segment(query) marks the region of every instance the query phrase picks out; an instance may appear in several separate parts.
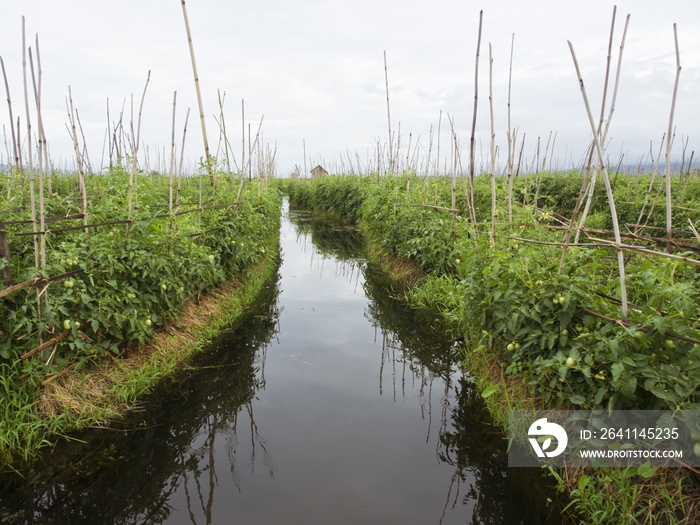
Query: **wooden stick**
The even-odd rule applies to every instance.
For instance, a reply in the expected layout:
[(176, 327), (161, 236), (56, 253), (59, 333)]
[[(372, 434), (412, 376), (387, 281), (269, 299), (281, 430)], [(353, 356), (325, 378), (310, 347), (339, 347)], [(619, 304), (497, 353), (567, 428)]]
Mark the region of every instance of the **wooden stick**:
[(210, 158), (209, 148), (206, 130), (204, 113), (200, 87), (199, 82), (193, 45), (188, 18), (186, 9), (185, 0), (181, 0), (182, 7), (191, 59), (194, 79), (198, 102), (205, 153), (205, 158), (208, 172), (214, 192), (216, 191), (216, 177), (211, 165)]
[[(672, 144), (672, 140), (667, 140), (664, 172), (666, 185), (666, 216), (667, 236), (668, 240), (667, 245), (667, 250), (670, 254), (671, 249), (672, 223), (671, 179), (670, 158)], [(677, 27), (675, 22), (673, 26), (677, 68), (675, 78), (669, 121), (668, 132), (670, 138), (673, 128), (673, 121), (679, 81), (681, 70), (679, 47), (677, 33)]]
[(35, 348), (24, 354), (19, 359), (24, 360), (38, 353), (60, 341), (64, 339), (71, 334), (71, 330), (66, 330), (59, 335), (49, 340)]
[[(569, 40), (568, 44), (571, 52), (584, 102), (593, 134), (602, 172), (603, 172), (615, 234), (615, 240), (618, 245), (621, 245), (620, 229), (612, 190), (605, 162), (604, 152), (601, 143), (593, 118), (588, 101), (583, 80), (580, 71), (573, 46)], [(625, 320), (628, 313), (626, 284), (625, 279), (625, 267), (623, 251), (618, 248), (618, 266), (622, 303), (622, 315)]]
[[(17, 138), (15, 134), (14, 121), (13, 117), (11, 100), (9, 86), (4, 64), (2, 57), (0, 55), (0, 66), (2, 70), (6, 91), (9, 115), (14, 157), (14, 164), (17, 168), (20, 165), (18, 148), (17, 147)], [(8, 192), (8, 201), (10, 197)], [(8, 191), (9, 193), (9, 186)]]
[(189, 116), (190, 112), (190, 108), (188, 107), (186, 115), (184, 127), (183, 132), (182, 145), (181, 149), (180, 160), (178, 170), (177, 192), (176, 197), (176, 207), (180, 202), (180, 197), (181, 185), (183, 162), (184, 158), (185, 142), (187, 126)]
[(469, 170), (470, 186), (469, 205), (472, 216), (472, 221), (475, 222), (474, 197), (474, 182), (475, 160), (475, 132), (477, 115), (478, 99), (478, 69), (483, 17), (483, 10), (480, 11), (475, 64), (475, 79), (473, 115), (470, 142), (470, 155)]
[[(492, 46), (489, 41), (489, 98), (491, 133), (490, 139), (491, 167), (490, 181), (491, 185), (491, 246), (495, 249), (496, 219), (496, 215), (497, 211), (496, 204), (495, 163), (495, 130), (493, 104), (492, 77), (493, 69)], [(453, 202), (453, 208), (455, 207)]]
[[(175, 130), (176, 108), (176, 103), (177, 91), (174, 91), (171, 133), (171, 150), (169, 170), (169, 214), (172, 215), (173, 209), (173, 181), (175, 165)], [(172, 229), (172, 218), (169, 223), (169, 229)]]
[[(128, 219), (132, 220), (133, 194), (133, 188), (137, 183), (137, 174), (138, 152), (140, 141), (140, 130), (143, 105), (148, 85), (150, 81), (150, 76), (151, 72), (149, 69), (140, 104), (138, 117), (137, 128), (135, 136), (133, 134), (133, 127), (132, 130), (132, 136), (134, 140), (133, 155), (130, 172), (128, 192)], [(129, 224), (127, 224), (126, 231), (127, 239), (129, 234)]]
[(383, 53), (384, 57), (385, 79), (387, 106), (388, 127), (389, 139), (388, 148), (389, 146), (389, 173), (393, 173), (394, 171), (392, 149), (393, 141), (392, 137), (391, 124), (390, 113), (389, 98), (388, 77), (388, 73), (386, 55), (385, 49)]
[(507, 170), (508, 198), (507, 196), (508, 210), (508, 221), (512, 223), (512, 205), (513, 183), (513, 167), (515, 144), (515, 138), (511, 133), (511, 96), (512, 74), (512, 69), (514, 45), (514, 37), (514, 32), (512, 36), (509, 69), (507, 113), (507, 131), (508, 149)]

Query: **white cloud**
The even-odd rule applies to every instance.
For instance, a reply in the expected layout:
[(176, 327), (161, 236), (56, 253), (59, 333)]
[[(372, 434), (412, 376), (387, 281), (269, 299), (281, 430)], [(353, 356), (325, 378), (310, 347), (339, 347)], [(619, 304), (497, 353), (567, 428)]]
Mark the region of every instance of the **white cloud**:
[[(218, 142), (218, 129), (211, 114), (218, 114), (217, 89), (226, 92), (225, 114), (231, 143), (240, 145), (240, 104), (245, 97), (246, 120), (254, 129), (264, 113), (264, 140), (278, 145), (280, 173), (289, 173), (295, 164), (303, 164), (302, 141), (306, 139), (307, 155), (329, 160), (355, 147), (363, 160), (378, 140), (387, 140), (383, 51), (387, 54), (393, 128), (400, 122), (404, 145), (410, 133), (427, 148), (430, 127), (437, 128), (438, 116), (443, 109), (442, 133), (450, 128), (445, 115), (452, 114), (461, 144), (467, 145), (472, 116), (474, 59), (479, 6), (459, 1), (269, 0), (239, 5), (221, 0), (190, 0), (187, 4), (203, 94), (210, 142)], [(137, 106), (148, 70), (153, 71), (144, 109), (142, 136), (152, 154), (169, 144), (173, 91), (178, 90), (178, 138), (187, 106), (191, 108), (186, 155), (195, 160), (202, 152), (191, 67), (180, 3), (165, 0), (105, 2), (68, 1), (60, 2), (0, 0), (5, 29), (0, 35), (0, 49), (10, 77), (14, 111), (24, 121), (21, 74), (21, 14), (26, 15), (30, 41), (39, 32), (44, 77), (43, 106), (49, 144), (55, 158), (72, 159), (72, 148), (65, 126), (65, 99), (69, 83), (86, 133), (93, 163), (100, 159), (106, 124), (106, 98), (115, 120), (124, 99), (133, 95)], [(507, 89), (511, 35), (515, 33), (512, 96), (512, 125), (527, 135), (526, 151), (534, 151), (537, 135), (545, 139), (551, 130), (558, 131), (557, 150), (578, 159), (591, 134), (566, 41), (575, 45), (593, 109), (600, 105), (612, 3), (599, 1), (575, 4), (541, 0), (518, 4), (502, 0), (486, 5), (481, 53), (477, 131), (486, 149), (488, 138), (488, 43), (492, 42), (494, 57), (494, 110), (500, 150), (505, 151)], [(626, 12), (632, 13), (624, 57), (620, 89), (611, 129), (611, 154), (627, 147), (631, 158), (647, 153), (650, 140), (659, 141), (667, 126), (675, 69), (672, 24), (677, 21), (683, 68), (676, 113), (677, 134), (690, 135), (689, 149), (698, 135), (700, 103), (694, 93), (700, 73), (700, 4), (689, 1), (660, 3), (620, 1), (612, 59), (614, 68)], [(5, 108), (0, 109), (0, 124), (9, 125)]]

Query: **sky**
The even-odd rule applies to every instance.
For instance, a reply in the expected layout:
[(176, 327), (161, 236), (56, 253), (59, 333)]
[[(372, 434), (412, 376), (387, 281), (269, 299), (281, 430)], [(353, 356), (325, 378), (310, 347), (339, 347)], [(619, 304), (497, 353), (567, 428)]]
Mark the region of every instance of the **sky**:
[[(221, 159), (218, 94), (225, 95), (223, 107), (228, 138), (237, 163), (241, 163), (242, 103), (245, 99), (245, 129), (251, 126), (253, 137), (264, 114), (261, 144), (275, 154), (277, 176), (288, 176), (296, 166), (307, 170), (321, 162), (329, 171), (349, 170), (348, 151), (355, 170), (368, 167), (379, 142), (386, 146), (388, 134), (384, 57), (386, 51), (392, 131), (398, 135), (400, 124), (401, 158), (420, 156), (423, 167), (428, 150), (434, 163), (440, 123), (440, 165), (450, 164), (451, 118), (465, 168), (473, 113), (475, 60), (479, 13), (483, 8), (483, 30), (479, 69), (476, 164), (488, 170), (490, 129), (489, 106), (489, 43), (492, 48), (494, 120), (499, 172), (504, 169), (507, 147), (507, 104), (511, 42), (514, 35), (511, 99), (511, 127), (517, 129), (518, 152), (524, 136), (523, 162), (533, 163), (539, 136), (541, 155), (551, 134), (554, 148), (549, 154), (553, 168), (578, 166), (592, 135), (567, 41), (574, 45), (596, 122), (600, 113), (613, 3), (608, 1), (568, 2), (545, 0), (523, 2), (454, 0), (260, 0), (253, 2), (186, 0), (197, 64), (210, 150)], [(22, 15), (26, 18), (27, 45), (33, 48), (38, 33), (42, 70), (42, 116), (52, 160), (58, 166), (74, 166), (73, 142), (66, 128), (68, 85), (86, 137), (89, 156), (95, 171), (110, 161), (105, 145), (108, 99), (113, 127), (125, 102), (124, 122), (128, 129), (132, 94), (135, 120), (149, 69), (151, 74), (143, 108), (139, 160), (142, 168), (168, 167), (172, 129), (173, 93), (177, 90), (176, 137), (178, 157), (187, 107), (191, 108), (185, 146), (185, 164), (192, 170), (204, 153), (198, 108), (181, 2), (176, 0), (63, 0), (0, 0), (3, 30), (0, 34), (0, 54), (5, 62), (14, 113), (26, 129), (22, 79)], [(675, 109), (672, 159), (681, 160), (683, 142), (689, 137), (686, 158), (697, 148), (700, 135), (700, 1), (639, 1), (618, 2), (613, 48), (609, 103), (625, 17), (631, 14), (614, 114), (611, 121), (606, 154), (615, 165), (624, 153), (624, 163), (649, 162), (648, 152), (658, 155), (661, 138), (668, 128), (676, 69), (673, 24), (677, 23), (682, 68)], [(0, 104), (0, 122), (9, 138), (9, 119), (6, 104)], [(36, 131), (34, 100), (29, 110)], [(0, 155), (7, 160), (4, 143)]]

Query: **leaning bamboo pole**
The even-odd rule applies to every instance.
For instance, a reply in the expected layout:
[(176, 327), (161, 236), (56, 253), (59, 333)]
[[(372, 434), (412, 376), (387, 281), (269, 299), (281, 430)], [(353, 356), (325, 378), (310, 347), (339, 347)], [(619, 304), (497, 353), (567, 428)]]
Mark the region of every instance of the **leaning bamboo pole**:
[[(5, 68), (3, 59), (0, 55), (0, 66), (2, 70), (6, 91), (10, 123), (12, 142), (12, 149), (14, 166), (19, 167), (20, 163), (17, 142), (17, 138), (15, 134), (14, 122), (12, 108), (9, 86)], [(10, 199), (10, 186), (8, 182), (8, 193), (7, 198)]]
[[(35, 202), (34, 179), (31, 124), (27, 83), (27, 69), (25, 31), (25, 18), (22, 16), (22, 54), (23, 80), (25, 107), (27, 134), (28, 164), (30, 199), (31, 215), (33, 234), (35, 267), (39, 268), (39, 241), (37, 235), (36, 202)], [(39, 297), (37, 294), (37, 302), (39, 302)]]
[(474, 98), (473, 115), (470, 139), (470, 155), (469, 170), (470, 188), (468, 202), (471, 219), (473, 223), (477, 222), (474, 207), (474, 182), (475, 160), (475, 132), (477, 116), (478, 98), (478, 70), (483, 17), (483, 10), (480, 10), (477, 43), (475, 65)]
[[(602, 144), (606, 140), (611, 120), (614, 112), (618, 89), (625, 41), (631, 15), (627, 14), (626, 21), (622, 36), (619, 50), (615, 81), (607, 120), (602, 135)], [(592, 201), (596, 180), (597, 171), (594, 171), (590, 181), (590, 187), (588, 193), (588, 197), (576, 231), (574, 243), (578, 243), (580, 236), (581, 230), (584, 226)], [(584, 182), (580, 196), (572, 216), (572, 222), (576, 220), (576, 216), (580, 207), (582, 198), (585, 193), (586, 184), (591, 161), (590, 159), (584, 177)], [(602, 123), (602, 117), (603, 111), (601, 108), (601, 120), (599, 123), (599, 130)], [(614, 25), (614, 13), (612, 25)], [(593, 148), (591, 148), (591, 155), (593, 152)], [(612, 38), (612, 28), (611, 30), (611, 40)]]
[(44, 184), (43, 148), (44, 136), (44, 132), (41, 114), (41, 106), (38, 93), (32, 55), (31, 46), (28, 51), (33, 87), (33, 92), (37, 110), (38, 136), (37, 144), (38, 158), (39, 189), (40, 241), (40, 259), (42, 270), (46, 265), (46, 257), (45, 248), (46, 244), (45, 221)]
[(69, 95), (69, 102), (66, 103), (69, 117), (69, 121), (71, 125), (69, 132), (72, 136), (74, 148), (76, 156), (76, 161), (78, 172), (79, 186), (79, 190), (81, 194), (83, 218), (84, 230), (87, 241), (88, 235), (87, 197), (87, 193), (85, 185), (84, 169), (77, 136), (73, 106), (71, 89), (68, 85)]
[(625, 272), (625, 263), (623, 250), (619, 247), (622, 243), (620, 233), (620, 228), (615, 203), (605, 161), (604, 152), (595, 124), (586, 93), (584, 83), (573, 46), (571, 42), (567, 41), (569, 46), (583, 98), (590, 125), (594, 138), (595, 145), (599, 160), (600, 168), (603, 174), (613, 223), (615, 241), (617, 246), (618, 266), (621, 296), (622, 310), (622, 317), (626, 320), (628, 313), (628, 307)]
[[(665, 165), (664, 172), (666, 187), (666, 217), (667, 239), (667, 252), (671, 253), (672, 225), (671, 181), (670, 157), (672, 144), (672, 140), (667, 140), (666, 146)], [(674, 38), (676, 57), (676, 64), (677, 66), (672, 99), (667, 136), (670, 137), (673, 129), (673, 121), (679, 81), (681, 69), (679, 47), (677, 33), (677, 27), (675, 22), (673, 26), (674, 34)]]
[(214, 193), (216, 190), (216, 177), (211, 165), (209, 148), (206, 130), (202, 98), (199, 82), (192, 38), (186, 9), (185, 0), (181, 0), (183, 14), (186, 30), (192, 65), (194, 79), (199, 108), (202, 133), (205, 152), (205, 159), (208, 172)]
[(150, 76), (151, 72), (149, 69), (146, 81), (140, 104), (138, 118), (137, 127), (135, 136), (133, 130), (133, 117), (132, 120), (133, 153), (130, 171), (128, 191), (128, 201), (127, 205), (128, 217), (129, 222), (126, 227), (126, 236), (128, 237), (130, 227), (130, 223), (132, 219), (133, 197), (133, 189), (137, 182), (138, 151), (140, 140), (140, 131), (143, 105), (148, 85), (150, 81)]

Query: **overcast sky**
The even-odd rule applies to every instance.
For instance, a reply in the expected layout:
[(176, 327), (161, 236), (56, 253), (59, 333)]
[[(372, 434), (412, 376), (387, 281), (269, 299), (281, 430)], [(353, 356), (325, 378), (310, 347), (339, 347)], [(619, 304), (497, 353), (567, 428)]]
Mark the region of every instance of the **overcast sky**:
[[(433, 0), (259, 0), (255, 2), (187, 0), (187, 7), (197, 60), (210, 146), (215, 154), (219, 140), (217, 89), (226, 93), (224, 108), (227, 130), (237, 161), (241, 155), (241, 99), (245, 99), (246, 121), (255, 130), (264, 113), (264, 142), (277, 147), (277, 175), (285, 176), (304, 162), (303, 139), (314, 165), (321, 157), (330, 168), (348, 150), (365, 162), (379, 141), (388, 140), (383, 52), (387, 52), (392, 124), (395, 131), (400, 123), (402, 144), (418, 141), (427, 152), (431, 123), (436, 130), (442, 109), (441, 164), (449, 155), (449, 113), (463, 148), (468, 148), (474, 91), (474, 67), (479, 11), (484, 10), (479, 92), (477, 164), (488, 157), (488, 43), (493, 45), (493, 86), (496, 135), (500, 150), (506, 151), (508, 66), (512, 33), (515, 37), (512, 82), (512, 126), (526, 134), (525, 156), (532, 159), (539, 135), (544, 145), (551, 130), (557, 133), (554, 155), (560, 164), (580, 161), (591, 134), (566, 39), (574, 44), (596, 118), (599, 113), (613, 3), (608, 1), (568, 2), (546, 0), (525, 2)], [(204, 154), (181, 2), (177, 0), (62, 0), (0, 0), (3, 30), (0, 34), (0, 49), (9, 79), (14, 113), (25, 122), (21, 60), (21, 16), (25, 16), (29, 46), (39, 34), (43, 74), (42, 109), (50, 151), (55, 162), (73, 161), (72, 144), (66, 128), (65, 100), (69, 85), (84, 128), (93, 167), (100, 165), (107, 122), (107, 98), (115, 121), (126, 96), (139, 101), (149, 69), (152, 75), (144, 107), (141, 136), (153, 167), (157, 154), (170, 144), (173, 91), (177, 91), (177, 141), (179, 145), (187, 106), (191, 108), (185, 152), (192, 164)], [(610, 128), (608, 153), (614, 164), (623, 150), (626, 162), (637, 162), (654, 143), (654, 156), (668, 124), (675, 73), (673, 23), (677, 23), (682, 67), (674, 124), (678, 127), (672, 157), (681, 157), (681, 135), (690, 137), (688, 152), (697, 148), (700, 135), (700, 1), (619, 1), (613, 55), (614, 70), (626, 15), (631, 13), (616, 107)], [(5, 104), (0, 107), (0, 121), (9, 135), (9, 118)], [(0, 149), (3, 159), (7, 157), (4, 145)]]

